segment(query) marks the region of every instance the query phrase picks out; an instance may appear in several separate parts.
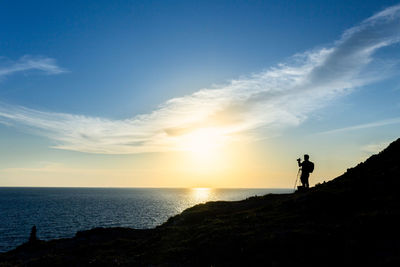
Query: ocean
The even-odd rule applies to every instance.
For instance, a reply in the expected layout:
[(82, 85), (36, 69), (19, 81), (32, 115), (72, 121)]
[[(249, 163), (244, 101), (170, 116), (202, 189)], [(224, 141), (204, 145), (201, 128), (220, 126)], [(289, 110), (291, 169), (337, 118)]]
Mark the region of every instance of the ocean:
[(60, 238), (73, 237), (77, 231), (86, 230), (96, 227), (129, 227), (139, 229), (152, 228), (165, 222), (168, 218), (181, 212), (185, 209), (197, 204), (209, 201), (226, 200), (240, 200), (256, 195), (260, 196), (270, 193), (287, 193), (293, 191), (289, 189), (219, 189), (197, 188), (190, 189), (166, 188), (19, 188), (0, 188), (0, 252), (5, 252), (27, 241), (32, 227), (36, 225), (38, 238), (45, 240)]

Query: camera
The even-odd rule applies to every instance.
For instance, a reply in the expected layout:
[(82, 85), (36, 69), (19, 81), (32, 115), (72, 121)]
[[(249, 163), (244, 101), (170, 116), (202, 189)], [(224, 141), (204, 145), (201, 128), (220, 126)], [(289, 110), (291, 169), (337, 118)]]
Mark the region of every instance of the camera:
[(298, 158), (297, 161), (300, 162), (301, 160), (302, 159)]

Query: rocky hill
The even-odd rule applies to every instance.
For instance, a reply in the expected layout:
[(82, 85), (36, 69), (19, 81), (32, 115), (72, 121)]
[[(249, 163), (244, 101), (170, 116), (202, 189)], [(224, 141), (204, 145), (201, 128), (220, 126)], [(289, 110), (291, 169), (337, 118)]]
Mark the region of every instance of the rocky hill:
[(154, 229), (140, 230), (125, 228), (98, 228), (77, 233), (74, 238), (26, 243), (14, 250), (0, 255), (0, 266), (41, 266), (45, 265), (58, 266), (206, 266), (356, 266), (400, 266), (400, 138), (382, 152), (371, 157), (332, 181), (317, 186), (305, 192), (277, 195), (272, 194), (234, 202), (220, 201), (197, 205), (171, 218), (164, 224)]

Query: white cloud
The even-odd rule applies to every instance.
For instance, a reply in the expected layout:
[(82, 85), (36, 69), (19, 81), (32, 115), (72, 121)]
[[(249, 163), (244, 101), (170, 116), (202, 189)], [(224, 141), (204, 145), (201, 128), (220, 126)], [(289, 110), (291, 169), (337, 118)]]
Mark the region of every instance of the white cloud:
[(22, 72), (32, 70), (37, 70), (45, 72), (47, 74), (59, 74), (67, 71), (57, 65), (54, 59), (45, 57), (35, 57), (26, 55), (22, 57), (17, 61), (13, 61), (5, 60), (4, 58), (0, 58), (0, 78), (19, 72)]
[(312, 111), (327, 104), (334, 99), (349, 93), (355, 88), (360, 87), (377, 80), (385, 78), (385, 65), (381, 62), (375, 65), (373, 55), (379, 49), (400, 41), (400, 4), (384, 10), (345, 32), (342, 37), (330, 47), (310, 51), (294, 56), (290, 63), (283, 63), (259, 73), (208, 89), (202, 89), (190, 95), (171, 99), (158, 107), (151, 113), (139, 115), (123, 120), (116, 120), (59, 113), (43, 112), (22, 107), (0, 105), (0, 122), (6, 123), (32, 130), (55, 141), (55, 148), (86, 152), (118, 154), (166, 151), (182, 149), (180, 145), (183, 140), (205, 129), (212, 129), (207, 137), (222, 140), (234, 139), (239, 135), (252, 136), (261, 132), (264, 136), (273, 133), (283, 127), (294, 126), (303, 122)]

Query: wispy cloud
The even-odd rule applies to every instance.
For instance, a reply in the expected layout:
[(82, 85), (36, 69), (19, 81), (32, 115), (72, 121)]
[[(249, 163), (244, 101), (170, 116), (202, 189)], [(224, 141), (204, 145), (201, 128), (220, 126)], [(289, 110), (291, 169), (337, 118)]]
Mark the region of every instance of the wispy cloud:
[(373, 153), (377, 153), (381, 151), (385, 148), (390, 144), (390, 141), (383, 141), (385, 142), (373, 143), (365, 145), (361, 148), (362, 150), (363, 151), (369, 154)]
[(59, 74), (67, 71), (57, 65), (55, 60), (51, 58), (25, 55), (16, 61), (11, 61), (4, 58), (0, 58), (0, 78), (19, 72), (24, 72), (32, 70), (38, 70), (43, 72), (47, 74)]
[(325, 105), (334, 99), (349, 93), (354, 89), (385, 77), (385, 63), (374, 64), (374, 54), (378, 49), (400, 42), (400, 4), (386, 9), (344, 32), (341, 38), (331, 46), (296, 55), (287, 62), (258, 73), (211, 88), (200, 90), (190, 95), (171, 99), (158, 107), (151, 113), (138, 115), (125, 120), (115, 120), (59, 113), (44, 112), (16, 106), (0, 106), (0, 115), (1, 121), (34, 131), (55, 141), (55, 148), (95, 153), (134, 153), (164, 151), (183, 149), (182, 142), (201, 133), (211, 140), (223, 141), (237, 138), (240, 135), (250, 136), (262, 132), (264, 136), (273, 133), (283, 127), (299, 125), (312, 111)]
[(319, 134), (336, 134), (336, 133), (352, 131), (364, 129), (371, 128), (379, 127), (388, 125), (399, 124), (400, 122), (400, 118), (393, 118), (389, 119), (386, 119), (378, 121), (362, 124), (345, 127), (322, 132), (318, 133)]

